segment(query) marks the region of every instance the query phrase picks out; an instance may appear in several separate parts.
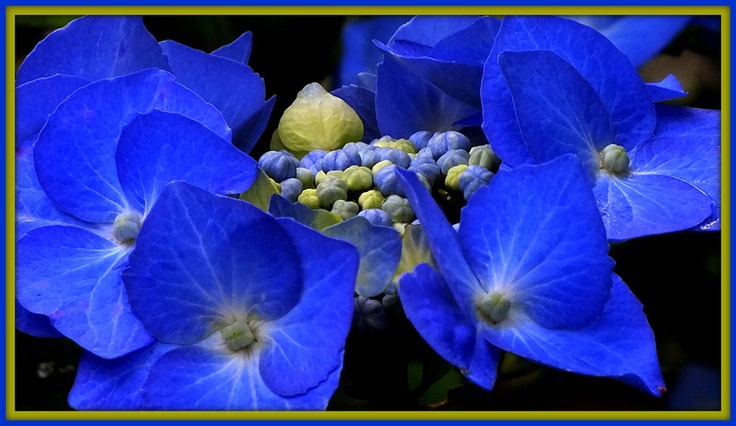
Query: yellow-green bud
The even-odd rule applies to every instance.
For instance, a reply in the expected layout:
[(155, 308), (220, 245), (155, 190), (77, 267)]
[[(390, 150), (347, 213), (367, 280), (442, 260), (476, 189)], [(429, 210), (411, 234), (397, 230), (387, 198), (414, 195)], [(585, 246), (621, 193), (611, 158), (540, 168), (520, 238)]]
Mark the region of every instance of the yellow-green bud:
[(379, 141), (374, 144), (377, 147), (388, 148), (392, 148), (401, 150), (411, 155), (416, 154), (416, 150), (414, 144), (410, 141), (406, 139), (398, 139), (393, 141)]
[(281, 143), (290, 150), (299, 151), (310, 151), (316, 149), (328, 151), (340, 148), (348, 142), (360, 140), (363, 136), (364, 129), (362, 121), (356, 112), (343, 100), (329, 93), (319, 83), (310, 83), (299, 92), (296, 99), (284, 112), (279, 123), (278, 132)]
[(336, 200), (333, 205), (331, 213), (335, 214), (339, 216), (344, 220), (346, 220), (357, 215), (359, 211), (359, 207), (355, 202), (342, 200)]
[(614, 144), (609, 144), (600, 152), (600, 168), (614, 175), (626, 175), (629, 171), (630, 160), (626, 150), (622, 146)]
[(297, 179), (299, 179), (302, 184), (303, 188), (315, 188), (316, 184), (315, 183), (315, 177), (313, 173), (308, 168), (297, 167), (296, 171), (296, 175)]
[(316, 189), (304, 189), (298, 197), (297, 201), (302, 204), (313, 209), (317, 209), (321, 207), (320, 206), (318, 195)]
[(372, 169), (372, 172), (374, 175), (378, 173), (382, 168), (387, 166), (393, 164), (391, 161), (387, 160), (382, 160), (375, 164)]
[(321, 206), (326, 209), (330, 209), (336, 200), (347, 200), (347, 185), (345, 181), (333, 176), (327, 176), (316, 188), (318, 198)]
[(346, 181), (349, 191), (360, 192), (370, 189), (373, 185), (373, 174), (370, 168), (362, 166), (350, 166), (343, 172), (342, 179)]
[(115, 239), (122, 244), (132, 244), (135, 240), (141, 228), (141, 216), (136, 212), (132, 211), (120, 214), (114, 219), (113, 228), (113, 234)]
[(480, 299), (476, 301), (475, 307), (479, 317), (487, 322), (494, 324), (501, 322), (507, 318), (511, 307), (511, 302), (501, 294), (497, 293), (487, 294)]
[(468, 169), (468, 165), (464, 164), (460, 164), (450, 168), (445, 179), (445, 186), (449, 189), (456, 191), (459, 191), (460, 189), (459, 181), (460, 175)]
[(226, 346), (232, 351), (236, 351), (245, 348), (251, 344), (256, 340), (248, 322), (244, 319), (238, 319), (232, 324), (221, 329), (221, 333), (224, 339)]
[(361, 194), (358, 199), (358, 203), (363, 210), (375, 208), (381, 208), (385, 200), (384, 196), (377, 190), (370, 190)]

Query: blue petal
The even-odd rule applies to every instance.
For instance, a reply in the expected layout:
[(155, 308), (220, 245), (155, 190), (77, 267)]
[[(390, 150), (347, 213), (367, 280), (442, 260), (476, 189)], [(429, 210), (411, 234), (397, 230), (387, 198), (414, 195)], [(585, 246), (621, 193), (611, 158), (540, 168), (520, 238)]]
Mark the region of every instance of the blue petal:
[[(616, 134), (616, 143), (625, 147), (633, 147), (636, 143), (650, 138), (655, 124), (655, 112), (647, 89), (636, 70), (625, 55), (614, 47), (609, 40), (591, 28), (566, 19), (546, 16), (530, 16), (516, 17), (510, 16), (504, 18), (489, 58), (496, 58), (503, 51), (550, 50), (572, 65), (594, 89), (610, 114), (611, 124)], [(533, 162), (532, 156), (520, 142), (521, 138), (510, 93), (497, 60), (488, 60), (485, 65), (481, 90), (484, 119), (484, 129), (494, 149), (503, 160), (512, 166)]]
[[(265, 103), (265, 82), (249, 66), (224, 58), (207, 54), (168, 39), (160, 44), (169, 62), (177, 81), (196, 93), (219, 110), (233, 131), (235, 146), (252, 146), (260, 135), (250, 135), (251, 118), (261, 113)], [(245, 135), (252, 139), (242, 140)]]
[(391, 55), (384, 55), (384, 61), (379, 64), (376, 95), (376, 116), (379, 129), (383, 135), (389, 135), (395, 138), (407, 138), (412, 134), (420, 130), (436, 131), (459, 130), (452, 125), (459, 120), (473, 114), (477, 109), (453, 98), (443, 92), (435, 86), (412, 74), (403, 69)]
[(613, 283), (610, 300), (606, 304), (603, 316), (597, 321), (585, 328), (574, 330), (554, 330), (546, 329), (527, 318), (519, 317), (514, 323), (504, 327), (488, 327), (482, 331), (488, 340), (502, 349), (543, 364), (568, 371), (582, 374), (615, 378), (659, 397), (665, 389), (657, 358), (655, 339), (642, 308), (641, 304), (617, 275), (613, 275)]
[(298, 303), (302, 287), (299, 259), (294, 246), (275, 220), (249, 203), (216, 195), (178, 181), (165, 187), (142, 227), (129, 261), (130, 265), (124, 272), (124, 280), (132, 310), (150, 333), (163, 342), (185, 344), (196, 342), (248, 313), (264, 321), (281, 317)]
[(424, 228), (432, 253), (442, 275), (447, 282), (450, 290), (468, 318), (475, 318), (475, 310), (467, 302), (473, 300), (483, 289), (463, 254), (458, 235), (430, 194), (414, 173), (397, 168), (396, 173), (406, 195), (419, 221)]
[(275, 217), (289, 217), (304, 225), (320, 231), (328, 226), (333, 225), (342, 221), (340, 217), (325, 210), (317, 209), (312, 209), (303, 204), (289, 202), (286, 198), (273, 194), (270, 199), (268, 212)]
[(378, 126), (376, 116), (376, 106), (375, 91), (354, 85), (350, 85), (336, 89), (330, 93), (340, 98), (346, 102), (359, 115), (364, 126), (364, 135), (362, 140), (368, 142), (374, 139), (380, 138), (382, 134)]
[(609, 240), (620, 241), (643, 236), (684, 230), (698, 225), (711, 215), (711, 201), (709, 197), (688, 183), (673, 177), (658, 174), (634, 173), (625, 178), (612, 177), (607, 174), (602, 173), (593, 188)]
[(463, 374), (479, 386), (490, 391), (495, 383), (500, 353), (498, 349), (490, 345), (478, 332), (473, 322), (468, 319), (455, 301), (444, 279), (427, 264), (419, 264), (412, 273), (403, 274), (398, 290), (402, 306), (408, 318), (425, 341), (441, 356), (450, 363), (460, 369)]
[(437, 43), (461, 30), (470, 26), (478, 20), (479, 16), (414, 16), (410, 21), (398, 28), (389, 41), (389, 45), (392, 45), (406, 42), (430, 47), (434, 47)]
[(195, 346), (189, 346), (170, 351), (154, 364), (143, 387), (143, 409), (186, 410), (325, 410), (329, 399), (337, 388), (341, 366), (335, 369), (326, 380), (317, 387), (302, 395), (294, 397), (285, 397), (274, 393), (265, 385), (258, 372), (258, 358), (234, 356), (218, 350)]
[(721, 112), (718, 110), (712, 110), (666, 105), (656, 105), (657, 117), (657, 126), (654, 132), (654, 137), (669, 137), (689, 140), (693, 144), (697, 143), (700, 146), (716, 146), (720, 147), (721, 141)]
[(581, 162), (592, 184), (595, 173), (600, 168), (598, 151), (615, 140), (608, 112), (593, 88), (571, 65), (553, 52), (542, 50), (537, 51), (503, 52), (499, 54), (498, 60), (512, 95), (518, 123), (525, 145), (537, 163), (543, 163), (568, 153), (576, 155)]
[(182, 181), (214, 193), (225, 194), (241, 193), (248, 189), (255, 179), (257, 168), (257, 162), (197, 122), (178, 114), (155, 111), (137, 116), (122, 130), (117, 149), (116, 162), (120, 183), (133, 209), (143, 212), (150, 210), (163, 187), (172, 181)]
[(304, 291), (298, 304), (285, 316), (265, 326), (267, 339), (260, 363), (260, 374), (264, 383), (275, 393), (284, 396), (303, 394), (323, 381), (341, 364), (345, 342), (353, 316), (353, 292), (359, 259), (354, 247), (344, 242), (329, 238), (288, 218), (280, 218), (279, 222), (297, 246), (302, 262), (304, 273)]
[(609, 296), (611, 283), (610, 278), (614, 262), (607, 255), (609, 248), (602, 223), (588, 184), (575, 158), (568, 155), (539, 166), (524, 166), (496, 175), (488, 185), (480, 188), (461, 212), (460, 240), (471, 267), (487, 292), (495, 291), (506, 294), (514, 309), (516, 304), (536, 322), (547, 328), (577, 328), (588, 324), (600, 315)]
[(145, 28), (141, 17), (125, 16), (86, 16), (73, 21), (63, 28), (56, 30), (39, 43), (19, 67), (16, 79), (16, 86), (40, 78), (60, 74), (80, 77), (92, 81), (123, 75), (149, 68), (169, 69), (156, 40)]
[(148, 70), (111, 80), (103, 80), (81, 88), (68, 97), (49, 118), (34, 147), (34, 159), (39, 182), (50, 199), (61, 209), (81, 219), (94, 222), (112, 222), (117, 215), (128, 208), (127, 201), (119, 182), (115, 162), (115, 154), (119, 136), (123, 127), (138, 114), (149, 112), (154, 109), (181, 114), (198, 121), (222, 137), (229, 137), (229, 131), (221, 116), (214, 108), (180, 85), (174, 83), (172, 74), (159, 70)]
[(56, 330), (51, 323), (49, 318), (45, 315), (35, 314), (25, 309), (16, 299), (15, 304), (15, 327), (22, 332), (37, 337), (48, 337), (57, 338), (64, 336)]
[(274, 95), (265, 102), (262, 108), (249, 118), (243, 125), (238, 128), (236, 133), (232, 137), (233, 143), (237, 148), (246, 153), (248, 153), (254, 148), (267, 125), (276, 102), (276, 96)]
[(162, 355), (178, 347), (157, 342), (123, 357), (111, 360), (100, 358), (88, 352), (83, 352), (74, 384), (68, 396), (69, 405), (76, 410), (141, 410), (143, 401), (141, 388), (147, 377), (151, 367)]
[(670, 74), (660, 82), (652, 83), (646, 83), (648, 89), (653, 102), (662, 102), (683, 97), (689, 95), (684, 90), (677, 79), (673, 74)]
[(217, 56), (229, 59), (242, 64), (247, 64), (249, 60), (252, 48), (253, 36), (251, 32), (247, 31), (231, 43), (223, 46), (211, 52), (211, 55)]
[(79, 88), (89, 83), (87, 80), (78, 77), (62, 75), (56, 75), (46, 78), (40, 78), (16, 87), (16, 108), (15, 112), (16, 122), (16, 150), (29, 148), (35, 141), (41, 129), (46, 122), (48, 117), (67, 96)]
[(19, 302), (31, 312), (47, 315), (55, 328), (87, 350), (105, 358), (118, 357), (151, 343), (152, 339), (145, 331), (140, 323), (131, 313), (121, 280), (120, 271), (124, 266), (127, 250), (89, 231), (80, 228), (65, 226), (49, 226), (30, 231), (17, 244), (17, 297)]
[(355, 217), (348, 220), (326, 228), (322, 231), (325, 235), (351, 243), (356, 247), (360, 256), (360, 263), (357, 280), (355, 284), (355, 291), (359, 296), (372, 297), (379, 295), (388, 285), (396, 270), (401, 256), (402, 246), (400, 235), (393, 228), (373, 225), (364, 218)]

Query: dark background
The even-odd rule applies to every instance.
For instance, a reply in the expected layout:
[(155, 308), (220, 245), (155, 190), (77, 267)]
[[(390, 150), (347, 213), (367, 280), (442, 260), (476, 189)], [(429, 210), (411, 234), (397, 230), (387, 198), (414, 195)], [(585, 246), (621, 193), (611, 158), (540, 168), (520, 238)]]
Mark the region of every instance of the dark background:
[[(450, 392), (448, 402), (435, 409), (513, 410), (720, 410), (721, 316), (720, 233), (681, 232), (674, 234), (641, 238), (614, 246), (611, 253), (617, 263), (616, 271), (642, 302), (656, 337), (661, 365), (669, 393), (659, 400), (612, 379), (586, 377), (524, 363), (521, 368), (501, 375), (494, 391), (489, 393), (468, 384)], [(340, 31), (344, 21), (360, 17), (328, 16), (145, 16), (146, 28), (159, 40), (171, 39), (208, 52), (233, 40), (246, 30), (254, 33), (253, 48), (249, 65), (265, 79), (267, 96), (278, 95), (275, 108), (263, 137), (252, 154), (256, 158), (268, 148), (268, 143), (282, 113), (303, 86), (315, 81), (332, 90), (341, 52)], [(406, 392), (406, 352), (424, 351), (407, 322), (394, 319), (388, 331), (366, 335), (352, 332), (348, 344), (344, 382), (329, 407), (335, 409), (361, 409), (415, 410), (429, 408), (416, 402), (416, 395)], [(81, 349), (66, 339), (40, 339), (16, 332), (16, 410), (67, 410), (66, 397), (73, 382)], [(691, 94), (678, 104), (720, 109), (720, 46), (718, 36), (699, 28), (690, 28), (683, 33), (657, 58), (640, 69), (646, 81), (656, 81), (673, 72)], [(17, 64), (51, 29), (64, 25), (71, 17), (21, 17), (16, 20), (16, 50)]]

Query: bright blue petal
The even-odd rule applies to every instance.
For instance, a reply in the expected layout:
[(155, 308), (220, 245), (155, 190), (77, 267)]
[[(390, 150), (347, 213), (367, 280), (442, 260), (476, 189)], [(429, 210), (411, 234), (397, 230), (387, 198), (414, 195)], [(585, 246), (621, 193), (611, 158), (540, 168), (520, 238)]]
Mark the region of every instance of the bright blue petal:
[(459, 130), (452, 125), (457, 121), (473, 114), (477, 109), (469, 105), (454, 99), (436, 87), (403, 69), (391, 55), (384, 55), (384, 59), (378, 68), (376, 99), (376, 118), (381, 133), (396, 138), (407, 138), (412, 134), (420, 130), (436, 131)]
[(643, 236), (678, 231), (692, 228), (711, 216), (711, 201), (709, 197), (691, 185), (676, 178), (657, 174), (642, 174), (636, 173), (624, 178), (613, 177), (603, 172), (593, 188), (609, 240), (620, 241)]
[(262, 108), (248, 119), (238, 130), (232, 137), (233, 143), (237, 148), (246, 153), (248, 153), (254, 148), (267, 125), (276, 102), (276, 96), (274, 95), (265, 102)]
[(116, 162), (120, 183), (127, 196), (128, 201), (134, 209), (142, 212), (150, 210), (163, 187), (172, 181), (182, 181), (214, 193), (225, 194), (241, 193), (248, 189), (255, 179), (257, 168), (257, 162), (200, 124), (184, 116), (154, 110), (150, 113), (137, 116), (122, 130), (117, 149)]
[(603, 316), (588, 327), (574, 330), (550, 330), (521, 315), (505, 326), (484, 328), (483, 332), (488, 340), (502, 349), (543, 364), (568, 371), (582, 374), (615, 378), (659, 397), (665, 389), (657, 358), (655, 339), (640, 303), (618, 276), (614, 275), (610, 299), (606, 304)]
[(396, 173), (406, 195), (419, 221), (424, 228), (432, 253), (442, 275), (447, 282), (450, 290), (468, 318), (475, 318), (475, 310), (465, 302), (473, 300), (476, 295), (483, 291), (481, 284), (475, 276), (463, 254), (458, 235), (430, 194), (413, 172), (397, 169)]
[(324, 410), (330, 397), (337, 387), (341, 366), (335, 369), (327, 380), (305, 394), (294, 397), (286, 397), (275, 394), (263, 382), (258, 372), (258, 358), (254, 356), (248, 357), (233, 356), (218, 350), (195, 346), (189, 346), (170, 351), (154, 364), (143, 387), (143, 409), (183, 410)]
[(25, 309), (16, 299), (15, 304), (15, 327), (22, 332), (37, 337), (48, 337), (57, 338), (64, 336), (56, 330), (51, 323), (49, 318), (45, 315), (35, 314)]
[(123, 127), (138, 114), (146, 113), (154, 109), (181, 114), (198, 121), (222, 137), (229, 137), (229, 131), (221, 116), (214, 108), (180, 85), (173, 82), (173, 76), (165, 71), (147, 70), (111, 80), (102, 80), (79, 89), (66, 99), (49, 118), (34, 147), (34, 159), (39, 182), (50, 199), (61, 209), (81, 219), (94, 222), (112, 222), (117, 215), (127, 209), (127, 201), (119, 182), (115, 161), (115, 154), (119, 136)]
[(514, 310), (516, 305), (530, 316), (532, 320), (547, 328), (576, 328), (588, 324), (600, 315), (609, 296), (613, 261), (607, 255), (609, 248), (602, 223), (588, 184), (575, 158), (569, 155), (538, 166), (524, 166), (496, 175), (488, 185), (479, 189), (461, 212), (460, 240), (469, 264), (487, 292), (499, 292), (506, 295)]
[(56, 75), (46, 78), (41, 78), (16, 87), (16, 107), (15, 111), (16, 125), (16, 150), (28, 148), (35, 142), (38, 134), (50, 115), (58, 105), (62, 101), (70, 94), (79, 88), (89, 83), (87, 80), (78, 77), (62, 75)]
[(303, 204), (290, 202), (284, 197), (275, 194), (271, 196), (269, 204), (269, 213), (276, 217), (289, 217), (304, 225), (320, 231), (328, 226), (338, 223), (341, 219), (332, 213), (322, 210), (312, 209)]
[(229, 59), (242, 64), (247, 64), (249, 60), (252, 48), (253, 35), (250, 31), (242, 33), (242, 35), (228, 45), (225, 45), (211, 52), (211, 55), (217, 56)]
[[(625, 55), (614, 47), (609, 40), (591, 28), (570, 20), (546, 16), (504, 17), (489, 58), (497, 58), (500, 53), (506, 51), (550, 50), (572, 65), (593, 88), (610, 114), (611, 124), (614, 130), (617, 144), (629, 148), (651, 136), (655, 123), (655, 113), (648, 90), (636, 70)], [(483, 105), (484, 129), (494, 149), (503, 160), (512, 166), (533, 162), (531, 155), (522, 143), (511, 96), (498, 62), (492, 59), (486, 62), (481, 87), (481, 98)]]
[(359, 296), (371, 297), (379, 295), (386, 288), (394, 274), (400, 260), (402, 246), (400, 234), (392, 228), (372, 225), (367, 219), (356, 217), (326, 228), (322, 232), (326, 235), (346, 241), (354, 245), (357, 249), (360, 256), (360, 265), (357, 280), (355, 284), (355, 291)]
[(375, 91), (354, 85), (350, 85), (336, 89), (330, 93), (340, 98), (356, 111), (364, 125), (364, 132), (363, 141), (369, 142), (374, 139), (380, 138), (382, 135), (377, 123), (376, 114), (376, 106)]
[(413, 17), (409, 22), (399, 27), (389, 41), (389, 45), (404, 43), (408, 43), (422, 45), (429, 47), (433, 47), (439, 42), (447, 37), (451, 36), (461, 30), (470, 26), (478, 20), (479, 16), (420, 16)]
[(684, 90), (677, 79), (673, 74), (670, 74), (660, 82), (652, 83), (646, 83), (648, 89), (653, 102), (662, 102), (683, 97), (689, 95)]
[(407, 317), (422, 337), (437, 353), (454, 366), (458, 367), (465, 376), (484, 389), (492, 389), (496, 377), (500, 353), (483, 338), (478, 339), (478, 332), (473, 322), (468, 319), (455, 301), (444, 279), (427, 264), (419, 264), (413, 272), (402, 275), (398, 289), (401, 302)]
[(76, 410), (140, 410), (142, 406), (142, 387), (152, 365), (163, 355), (178, 346), (159, 343), (155, 343), (123, 357), (111, 360), (100, 358), (86, 351), (82, 354), (74, 384), (68, 396), (69, 405)]
[(614, 136), (609, 114), (599, 97), (587, 81), (567, 62), (553, 52), (542, 50), (537, 51), (511, 52), (500, 52), (498, 60), (511, 93), (521, 134), (528, 150), (538, 163), (543, 163), (568, 153), (576, 155), (581, 162), (591, 182), (600, 166), (598, 152), (607, 145), (614, 142)]
[(281, 317), (298, 303), (302, 288), (302, 275), (297, 251), (286, 234), (273, 218), (248, 203), (236, 199), (214, 195), (184, 183), (172, 183), (165, 188), (144, 222), (129, 260), (130, 266), (124, 271), (124, 280), (132, 310), (150, 333), (163, 342), (185, 344), (197, 342), (219, 329), (248, 314), (264, 321)]
[[(249, 125), (253, 125), (251, 118), (261, 113), (265, 103), (265, 82), (249, 66), (224, 58), (207, 54), (201, 51), (183, 45), (169, 39), (160, 44), (169, 62), (178, 83), (182, 84), (216, 107), (222, 114), (233, 131), (233, 141), (236, 146), (253, 146), (255, 140), (240, 140), (244, 134), (252, 138)], [(260, 134), (255, 137), (256, 141)]]
[(267, 339), (260, 363), (260, 374), (264, 383), (274, 392), (283, 396), (292, 396), (304, 393), (323, 381), (341, 364), (345, 342), (353, 316), (353, 293), (359, 258), (354, 247), (349, 244), (327, 237), (288, 218), (280, 218), (279, 222), (297, 246), (301, 259), (304, 272), (304, 290), (298, 304), (283, 317), (264, 326)]
[(718, 110), (713, 110), (665, 105), (657, 105), (657, 127), (655, 128), (654, 137), (669, 137), (689, 140), (692, 143), (720, 147), (721, 143), (721, 112)]
[(156, 40), (145, 28), (141, 17), (125, 16), (86, 16), (73, 21), (63, 28), (56, 30), (39, 43), (19, 67), (16, 79), (16, 86), (39, 78), (62, 74), (80, 77), (90, 81), (120, 76), (148, 68), (168, 69), (168, 65)]
[(126, 250), (111, 242), (87, 230), (68, 226), (49, 226), (30, 231), (17, 244), (17, 298), (22, 305), (32, 312), (47, 315), (55, 328), (87, 350), (105, 358), (118, 357), (149, 344), (152, 340), (140, 323), (131, 313), (121, 280), (120, 271), (125, 265)]

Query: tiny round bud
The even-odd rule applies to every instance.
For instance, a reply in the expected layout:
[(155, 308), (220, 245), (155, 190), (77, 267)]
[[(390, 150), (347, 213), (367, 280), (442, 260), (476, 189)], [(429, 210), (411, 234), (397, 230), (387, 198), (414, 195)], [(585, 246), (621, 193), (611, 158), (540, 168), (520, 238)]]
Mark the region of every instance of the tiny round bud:
[(314, 181), (317, 186), (325, 179), (327, 175), (324, 171), (320, 170), (315, 174), (315, 176)]
[(391, 218), (393, 222), (400, 223), (410, 223), (416, 218), (408, 200), (398, 195), (392, 194), (387, 197), (381, 209), (387, 212)]
[(306, 154), (302, 157), (299, 163), (299, 167), (307, 168), (315, 175), (321, 168), (321, 161), (323, 157), (327, 154), (327, 151), (321, 150), (312, 150)]
[(285, 198), (292, 202), (297, 202), (298, 196), (302, 193), (303, 187), (301, 181), (296, 178), (290, 178), (281, 182), (281, 195)]
[(359, 206), (355, 202), (342, 200), (339, 199), (334, 202), (331, 213), (335, 214), (339, 216), (344, 220), (346, 220), (357, 215), (359, 211)]
[(622, 146), (614, 144), (609, 144), (600, 152), (600, 168), (612, 174), (619, 176), (625, 175), (629, 173), (630, 159), (626, 151)]
[(286, 179), (293, 178), (296, 176), (296, 169), (299, 164), (299, 160), (292, 154), (286, 151), (268, 151), (261, 156), (258, 162), (260, 167), (266, 174), (277, 182), (280, 182)]
[(467, 151), (471, 148), (471, 141), (464, 135), (455, 131), (447, 131), (445, 132), (439, 132), (434, 134), (427, 143), (427, 145), (431, 150), (434, 159), (437, 159), (449, 151), (457, 149)]
[(375, 149), (372, 145), (368, 145), (366, 149), (361, 150), (359, 153), (361, 160), (361, 165), (370, 168), (374, 167), (374, 166), (378, 161), (375, 154)]
[(358, 215), (365, 218), (372, 224), (376, 226), (391, 226), (392, 222), (391, 218), (387, 212), (379, 208), (368, 208), (370, 209), (365, 209), (359, 212)]
[(451, 168), (448, 172), (445, 179), (445, 186), (449, 189), (456, 191), (460, 191), (459, 181), (460, 175), (465, 172), (468, 168), (468, 166), (464, 164), (460, 164)]
[(429, 140), (432, 137), (433, 133), (428, 131), (418, 131), (411, 135), (409, 139), (413, 144), (416, 150), (421, 150), (426, 147)]
[(362, 209), (375, 209), (380, 208), (385, 200), (385, 197), (377, 190), (370, 190), (365, 192), (364, 192), (359, 196), (358, 201), (359, 204)]
[(380, 168), (380, 170), (373, 177), (373, 182), (378, 190), (383, 194), (386, 195), (394, 194), (403, 195), (403, 191), (399, 186), (398, 176), (396, 174), (397, 166), (393, 164)]
[(488, 144), (484, 144), (470, 148), (469, 155), (468, 165), (475, 165), (480, 166), (492, 172), (496, 172), (501, 164), (501, 160), (499, 158)]
[(347, 185), (344, 180), (331, 176), (327, 176), (323, 181), (318, 184), (316, 191), (321, 206), (326, 209), (330, 209), (336, 200), (347, 200)]
[(374, 146), (382, 148), (388, 148), (397, 149), (405, 152), (408, 154), (415, 154), (416, 150), (412, 142), (406, 139), (398, 139), (393, 141), (379, 141), (374, 144)]
[(460, 149), (455, 149), (447, 152), (440, 157), (437, 161), (437, 163), (441, 170), (443, 175), (447, 175), (448, 171), (453, 167), (461, 164), (468, 165), (469, 156), (468, 152)]
[(253, 343), (256, 339), (251, 328), (249, 323), (244, 319), (237, 319), (234, 323), (221, 329), (222, 336), (228, 349), (234, 352), (245, 348)]
[(487, 294), (477, 301), (475, 305), (476, 310), (480, 319), (495, 325), (505, 320), (508, 316), (511, 306), (511, 301), (499, 293), (493, 293), (491, 294)]
[(304, 189), (297, 199), (299, 203), (304, 205), (313, 209), (319, 209), (320, 205), (318, 195), (316, 189)]
[(459, 177), (459, 188), (463, 193), (465, 199), (469, 200), (470, 196), (476, 192), (478, 188), (489, 183), (494, 174), (485, 168), (477, 165), (470, 165)]
[(417, 156), (412, 162), (408, 169), (408, 170), (413, 171), (419, 175), (423, 176), (430, 185), (433, 185), (441, 173), (441, 170), (439, 166), (431, 157), (421, 156)]
[(373, 173), (369, 168), (361, 166), (351, 166), (344, 171), (342, 179), (346, 181), (349, 191), (360, 192), (370, 189), (373, 185)]
[(411, 164), (411, 159), (409, 155), (405, 152), (401, 150), (393, 148), (386, 148), (376, 147), (375, 150), (375, 158), (380, 161), (384, 161), (387, 160), (396, 165), (402, 168), (406, 168)]
[(359, 154), (341, 149), (339, 149), (327, 153), (322, 159), (322, 170), (326, 172), (333, 170), (344, 170), (350, 166), (362, 164)]
[(296, 177), (302, 184), (303, 188), (315, 188), (316, 184), (315, 183), (315, 177), (313, 173), (309, 169), (301, 167), (297, 167), (296, 172)]
[(130, 244), (134, 243), (140, 231), (142, 220), (140, 214), (134, 211), (129, 211), (117, 215), (113, 223), (113, 238), (121, 244)]
[(388, 160), (384, 160), (382, 161), (378, 161), (372, 168), (372, 172), (375, 176), (382, 168), (390, 165), (394, 163)]

